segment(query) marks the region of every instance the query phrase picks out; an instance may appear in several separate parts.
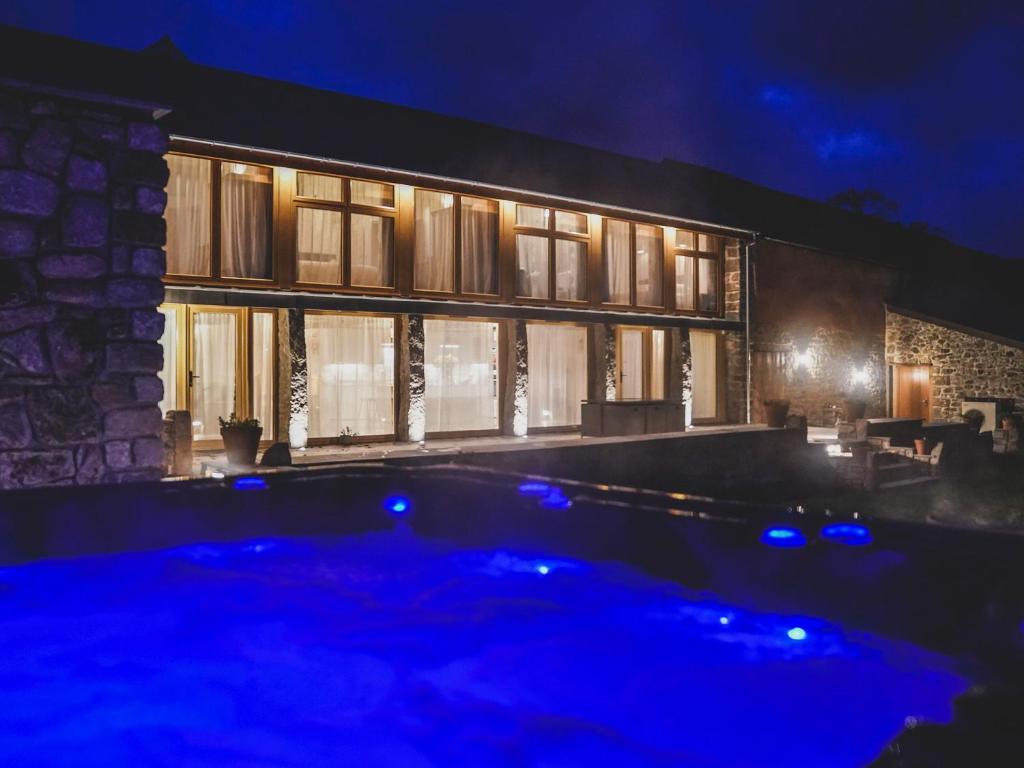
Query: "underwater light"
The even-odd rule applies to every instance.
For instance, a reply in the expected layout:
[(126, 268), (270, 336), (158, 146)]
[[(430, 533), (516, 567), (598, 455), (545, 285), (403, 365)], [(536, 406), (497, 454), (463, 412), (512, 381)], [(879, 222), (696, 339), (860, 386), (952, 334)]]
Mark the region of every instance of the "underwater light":
[(383, 505), (386, 510), (395, 514), (400, 515), (406, 513), (411, 507), (411, 502), (407, 497), (399, 495), (395, 495), (389, 497), (384, 500)]
[(549, 494), (540, 499), (539, 503), (543, 508), (560, 510), (569, 509), (572, 505), (572, 501), (562, 493), (561, 489), (553, 488)]
[(552, 488), (549, 484), (540, 482), (524, 482), (518, 486), (518, 491), (521, 495), (528, 496), (545, 496), (551, 492)]
[(549, 566), (545, 565), (539, 565), (536, 569), (540, 575), (547, 575), (550, 571)]
[(799, 529), (791, 527), (785, 527), (784, 526), (766, 528), (761, 537), (762, 542), (771, 546), (786, 548), (802, 547), (806, 542), (804, 535)]
[(268, 487), (264, 479), (260, 477), (254, 477), (248, 476), (236, 478), (233, 482), (233, 488), (237, 490), (262, 490)]
[(797, 626), (789, 629), (786, 634), (789, 639), (796, 641), (801, 641), (807, 639), (807, 632), (801, 627)]
[(725, 616), (721, 616), (718, 621), (720, 625), (724, 626), (728, 626), (730, 622), (730, 621), (729, 617)]
[(869, 544), (872, 539), (870, 531), (866, 526), (848, 523), (839, 523), (824, 526), (821, 530), (821, 537), (839, 543), (853, 546)]

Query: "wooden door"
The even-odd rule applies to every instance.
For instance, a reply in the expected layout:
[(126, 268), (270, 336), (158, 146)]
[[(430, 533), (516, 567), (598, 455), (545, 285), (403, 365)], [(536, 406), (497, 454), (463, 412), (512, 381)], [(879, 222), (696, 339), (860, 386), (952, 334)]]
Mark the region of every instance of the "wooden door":
[(930, 380), (930, 366), (924, 365), (893, 365), (893, 417), (898, 418), (917, 418), (925, 420), (930, 420), (931, 385)]

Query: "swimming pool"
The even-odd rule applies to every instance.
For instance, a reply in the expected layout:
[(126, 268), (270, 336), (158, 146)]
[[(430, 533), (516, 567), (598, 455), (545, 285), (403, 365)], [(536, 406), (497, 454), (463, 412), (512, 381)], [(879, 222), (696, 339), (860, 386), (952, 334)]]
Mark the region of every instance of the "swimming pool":
[[(0, 752), (14, 765), (545, 765), (854, 766), (870, 761), (912, 718), (943, 723), (951, 716), (952, 701), (980, 673), (975, 655), (953, 652), (961, 641), (949, 632), (942, 650), (906, 640), (914, 632), (868, 631), (870, 610), (843, 624), (845, 598), (833, 593), (834, 611), (799, 611), (813, 603), (788, 587), (795, 573), (828, 582), (828, 567), (844, 569), (863, 599), (920, 556), (884, 547), (891, 532), (847, 520), (883, 543), (821, 539), (822, 521), (778, 510), (754, 510), (694, 499), (649, 496), (471, 473), (401, 473), (379, 469), (332, 476), (258, 479), (247, 485), (107, 490), (61, 507), (37, 495), (7, 520), (18, 547), (79, 555), (55, 559), (6, 557), (12, 564), (0, 569)], [(74, 520), (87, 509), (110, 536), (90, 538)], [(766, 532), (796, 529), (804, 545), (775, 547)], [(28, 510), (50, 512), (30, 527)], [(97, 508), (99, 497), (121, 501)]]

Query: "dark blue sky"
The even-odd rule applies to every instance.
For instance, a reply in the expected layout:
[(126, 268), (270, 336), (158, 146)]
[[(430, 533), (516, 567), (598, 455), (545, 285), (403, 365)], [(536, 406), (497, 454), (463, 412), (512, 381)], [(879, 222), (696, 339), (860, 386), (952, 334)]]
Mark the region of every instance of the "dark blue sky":
[(825, 0), (690, 2), (506, 2), (288, 2), (225, 0), (211, 2), (8, 0), (0, 10), (4, 22), (134, 49), (168, 33), (194, 61), (285, 79), (485, 121), (654, 159), (670, 157), (706, 165), (784, 190), (820, 199), (850, 187), (875, 187), (900, 203), (903, 221), (924, 220), (959, 242), (1005, 256), (1024, 257), (1024, 65), (1024, 2), (864, 0), (854, 3)]

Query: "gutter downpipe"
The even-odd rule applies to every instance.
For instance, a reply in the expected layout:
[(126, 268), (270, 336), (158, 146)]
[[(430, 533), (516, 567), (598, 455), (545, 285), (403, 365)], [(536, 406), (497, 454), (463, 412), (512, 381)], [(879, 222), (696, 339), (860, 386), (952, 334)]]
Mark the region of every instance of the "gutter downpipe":
[(751, 270), (750, 263), (751, 254), (756, 245), (758, 233), (754, 233), (754, 240), (745, 244), (744, 271), (744, 321), (745, 343), (745, 384), (746, 424), (752, 424), (752, 404), (751, 400), (752, 392), (751, 364), (752, 358), (750, 343), (751, 336), (750, 329), (750, 298), (751, 294), (750, 281)]

